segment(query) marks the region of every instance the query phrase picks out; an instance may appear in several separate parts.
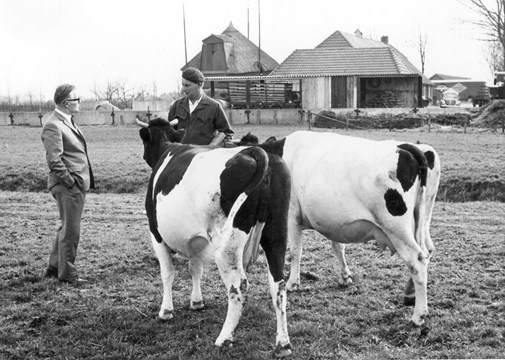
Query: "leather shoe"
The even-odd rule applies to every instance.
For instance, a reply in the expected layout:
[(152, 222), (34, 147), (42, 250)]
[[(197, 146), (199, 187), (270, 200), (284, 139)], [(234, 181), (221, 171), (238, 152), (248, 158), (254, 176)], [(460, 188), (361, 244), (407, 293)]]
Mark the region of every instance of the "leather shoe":
[(55, 268), (51, 266), (50, 266), (44, 271), (43, 272), (41, 277), (44, 278), (57, 278), (58, 276), (58, 269)]
[(77, 279), (67, 280), (60, 280), (60, 282), (69, 284), (70, 285), (74, 287), (80, 287), (88, 284), (89, 283), (87, 280), (80, 278), (75, 278)]

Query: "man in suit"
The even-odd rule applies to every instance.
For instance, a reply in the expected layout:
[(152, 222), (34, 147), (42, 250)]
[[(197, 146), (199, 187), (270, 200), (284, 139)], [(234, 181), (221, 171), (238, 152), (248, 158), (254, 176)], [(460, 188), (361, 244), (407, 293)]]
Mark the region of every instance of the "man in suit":
[(48, 188), (57, 203), (61, 222), (55, 238), (48, 266), (44, 273), (44, 277), (55, 277), (61, 282), (71, 283), (76, 286), (84, 284), (86, 280), (79, 278), (75, 262), (80, 236), (81, 219), (86, 193), (90, 188), (94, 188), (94, 179), (87, 152), (86, 142), (82, 133), (73, 121), (73, 115), (78, 113), (80, 100), (73, 85), (63, 84), (57, 88), (54, 95), (55, 109), (49, 116), (43, 128), (41, 137), (45, 150), (49, 169), (48, 180)]
[(171, 121), (177, 119), (178, 123), (174, 127), (185, 134), (180, 142), (184, 144), (229, 146), (234, 132), (220, 103), (205, 94), (203, 90), (204, 76), (202, 72), (195, 68), (186, 68), (182, 74), (182, 86), (185, 97), (175, 101), (169, 111), (168, 120)]

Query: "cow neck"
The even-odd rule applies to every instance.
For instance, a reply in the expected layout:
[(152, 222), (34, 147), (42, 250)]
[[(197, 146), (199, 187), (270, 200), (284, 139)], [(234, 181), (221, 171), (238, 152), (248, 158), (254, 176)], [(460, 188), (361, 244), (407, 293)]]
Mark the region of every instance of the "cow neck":
[(154, 137), (156, 138), (152, 139), (152, 144), (156, 144), (153, 147), (151, 154), (154, 154), (153, 158), (151, 158), (152, 166), (154, 167), (167, 151), (171, 144), (168, 140), (166, 134), (158, 132), (159, 131), (151, 131), (151, 136), (156, 136)]

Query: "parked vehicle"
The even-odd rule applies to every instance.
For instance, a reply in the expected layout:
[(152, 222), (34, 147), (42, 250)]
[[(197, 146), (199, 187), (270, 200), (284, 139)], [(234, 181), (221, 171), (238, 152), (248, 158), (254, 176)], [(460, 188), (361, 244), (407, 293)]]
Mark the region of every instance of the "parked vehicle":
[(488, 87), (486, 86), (481, 86), (479, 89), (477, 96), (476, 96), (471, 99), (473, 107), (477, 106), (481, 107), (487, 105), (489, 102), (491, 98), (490, 91)]
[(451, 107), (460, 106), (460, 102), (458, 92), (450, 88), (448, 89), (442, 93), (442, 97), (440, 101), (440, 107)]

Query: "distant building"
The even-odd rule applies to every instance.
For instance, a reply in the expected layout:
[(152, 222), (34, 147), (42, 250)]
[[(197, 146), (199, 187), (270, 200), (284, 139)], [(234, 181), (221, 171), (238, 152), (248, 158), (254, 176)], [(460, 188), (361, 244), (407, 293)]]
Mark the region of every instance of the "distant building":
[[(313, 49), (297, 49), (269, 75), (273, 78), (300, 79), (302, 94), (302, 107), (309, 109), (348, 108), (372, 108), (423, 107), (423, 75), (406, 57), (390, 44), (388, 36), (383, 36), (380, 41), (363, 38), (362, 34), (358, 29), (353, 35), (340, 31), (336, 31)], [(430, 85), (429, 80), (425, 78), (427, 96)]]
[(430, 79), (434, 84), (434, 99), (436, 103), (440, 99), (443, 91), (448, 88), (455, 90), (458, 94), (460, 100), (471, 100), (479, 96), (483, 88), (486, 88), (486, 81), (478, 80), (473, 80), (467, 77), (462, 77), (449, 75), (439, 74), (435, 74), (430, 77)]
[(114, 111), (120, 111), (120, 110), (117, 106), (113, 105), (107, 100), (84, 100), (81, 102), (80, 109), (82, 111), (112, 111), (114, 108)]
[(225, 100), (233, 108), (246, 108), (299, 107), (310, 109), (381, 107), (423, 107), (432, 96), (433, 85), (406, 57), (390, 44), (387, 36), (383, 36), (379, 41), (364, 38), (358, 29), (354, 35), (336, 31), (313, 49), (297, 49), (280, 64), (242, 35), (231, 23), (221, 35), (212, 35), (202, 40), (202, 51), (192, 58), (181, 70), (190, 67), (199, 68), (206, 77), (207, 91), (212, 97)]
[(277, 61), (242, 34), (231, 24), (219, 35), (211, 35), (202, 41), (202, 50), (187, 63), (181, 70), (191, 67), (195, 67), (201, 70), (206, 78), (206, 90), (212, 97), (221, 100), (223, 104), (227, 104), (232, 108), (255, 108), (296, 106), (298, 82), (271, 79), (267, 76), (279, 65)]

